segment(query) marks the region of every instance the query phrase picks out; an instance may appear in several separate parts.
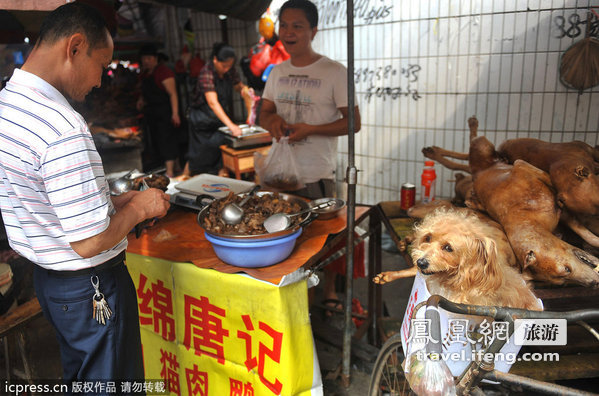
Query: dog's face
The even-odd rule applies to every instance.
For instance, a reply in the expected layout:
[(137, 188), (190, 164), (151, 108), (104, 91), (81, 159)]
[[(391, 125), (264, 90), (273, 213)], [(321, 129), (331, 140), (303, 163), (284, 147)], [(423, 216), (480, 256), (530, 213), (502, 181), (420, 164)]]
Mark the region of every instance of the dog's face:
[(553, 184), (558, 191), (557, 199), (561, 207), (566, 207), (570, 210), (575, 213), (586, 215), (599, 215), (599, 196), (596, 191), (599, 191), (599, 177), (593, 173), (593, 170), (583, 162), (570, 164), (561, 166), (564, 161), (556, 163), (550, 173)]
[(515, 253), (522, 263), (524, 269), (531, 273), (535, 280), (543, 281), (558, 285), (569, 283), (575, 283), (590, 287), (599, 287), (599, 274), (597, 270), (599, 266), (599, 259), (584, 251), (574, 247), (551, 234), (540, 234), (538, 230), (533, 230), (528, 233), (524, 230), (519, 230), (518, 238), (514, 239), (513, 246)]
[(444, 286), (457, 288), (470, 287), (476, 287), (477, 289), (494, 288), (501, 282), (501, 278), (498, 274), (496, 246), (493, 240), (485, 236), (483, 232), (477, 228), (478, 224), (474, 218), (466, 221), (459, 217), (445, 214), (440, 216), (434, 216), (432, 221), (425, 220), (421, 226), (417, 227), (412, 245), (411, 255), (419, 270), (423, 275), (443, 277)]
[(443, 272), (455, 272), (464, 258), (463, 254), (466, 249), (466, 242), (464, 238), (449, 232), (438, 230), (423, 230), (416, 234), (415, 240), (412, 244), (411, 257), (418, 267), (422, 274), (427, 275)]

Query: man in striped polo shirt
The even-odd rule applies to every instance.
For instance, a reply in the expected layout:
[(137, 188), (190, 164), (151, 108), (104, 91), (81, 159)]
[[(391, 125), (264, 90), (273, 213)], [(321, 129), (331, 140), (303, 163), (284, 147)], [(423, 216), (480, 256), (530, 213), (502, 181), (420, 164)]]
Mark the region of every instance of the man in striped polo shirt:
[[(85, 121), (71, 106), (67, 100), (82, 101), (92, 88), (100, 86), (102, 71), (112, 62), (113, 43), (102, 16), (95, 10), (81, 3), (74, 2), (59, 7), (48, 15), (42, 25), (37, 42), (21, 70), (17, 69), (0, 94), (0, 207), (11, 247), (21, 255), (35, 263), (34, 282), (36, 293), (46, 317), (55, 328), (60, 345), (65, 384), (86, 380), (101, 381), (131, 381), (144, 379), (135, 287), (123, 262), (127, 242), (126, 235), (138, 223), (146, 219), (164, 216), (169, 206), (168, 195), (157, 189), (131, 192), (111, 198), (102, 164)], [(113, 313), (94, 311), (92, 298), (95, 294), (97, 304), (105, 302)], [(99, 388), (92, 393), (107, 393)]]

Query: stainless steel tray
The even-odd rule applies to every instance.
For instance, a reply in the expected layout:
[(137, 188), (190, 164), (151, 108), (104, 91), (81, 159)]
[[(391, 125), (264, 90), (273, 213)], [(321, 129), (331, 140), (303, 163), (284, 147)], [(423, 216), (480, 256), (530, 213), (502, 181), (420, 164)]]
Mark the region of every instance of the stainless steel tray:
[[(253, 125), (241, 124), (237, 126), (239, 126), (243, 134), (238, 137), (234, 137), (237, 139), (244, 139), (249, 138), (257, 134), (265, 134), (263, 133), (269, 134), (269, 132), (258, 125)], [(230, 129), (226, 126), (218, 128), (218, 130), (230, 136), (232, 136)]]
[(222, 177), (209, 174), (201, 174), (181, 182), (175, 185), (175, 189), (184, 193), (194, 195), (209, 195), (215, 198), (224, 198), (231, 192), (237, 194), (246, 192), (256, 185), (252, 182)]
[(243, 132), (241, 136), (237, 137), (233, 136), (229, 128), (225, 126), (219, 128), (219, 131), (225, 135), (227, 146), (234, 148), (247, 148), (265, 145), (271, 143), (272, 138), (269, 132), (257, 125), (251, 126), (244, 124), (239, 125)]

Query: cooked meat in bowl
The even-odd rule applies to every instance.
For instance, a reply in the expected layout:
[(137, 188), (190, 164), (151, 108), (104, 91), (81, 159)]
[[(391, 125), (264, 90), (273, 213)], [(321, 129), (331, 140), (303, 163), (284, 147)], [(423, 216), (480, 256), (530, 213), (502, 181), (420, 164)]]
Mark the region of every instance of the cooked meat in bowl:
[[(228, 204), (232, 202), (239, 203), (243, 197), (230, 193), (226, 198), (214, 201), (210, 205), (205, 216), (204, 215), (202, 227), (207, 231), (214, 234), (229, 235), (253, 235), (268, 234), (263, 225), (266, 218), (275, 213), (297, 213), (302, 209), (298, 203), (286, 200), (277, 193), (256, 195), (250, 198), (248, 202), (243, 206), (244, 215), (240, 223), (234, 225), (226, 224), (221, 215), (223, 208)], [(300, 216), (292, 217), (292, 228), (300, 223), (302, 219)]]
[(145, 180), (149, 188), (155, 188), (163, 190), (161, 191), (166, 191), (170, 182), (170, 180), (167, 176), (158, 174), (152, 174), (148, 176), (139, 177), (134, 179), (133, 188), (135, 190), (140, 190), (142, 184), (142, 180)]

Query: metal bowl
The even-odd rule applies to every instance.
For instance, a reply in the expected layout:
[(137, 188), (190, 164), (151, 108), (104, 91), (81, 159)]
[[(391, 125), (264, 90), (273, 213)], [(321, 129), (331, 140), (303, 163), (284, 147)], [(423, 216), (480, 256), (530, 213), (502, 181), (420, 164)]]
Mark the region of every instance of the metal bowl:
[[(309, 224), (314, 218), (311, 211), (301, 215), (301, 221), (296, 225), (284, 230), (278, 232), (253, 235), (233, 235), (216, 233), (206, 230), (203, 224), (205, 216), (207, 216), (210, 205), (207, 205), (198, 212), (197, 223), (203, 228), (206, 234), (222, 239), (234, 241), (247, 240), (253, 241), (275, 239), (292, 234), (301, 228)], [(300, 210), (308, 209), (310, 204), (300, 197), (289, 194), (282, 193), (278, 193), (281, 198), (291, 203), (296, 203), (300, 206)], [(275, 193), (269, 192), (258, 192), (254, 195), (261, 196)], [(237, 194), (241, 197), (245, 196), (247, 194)]]
[(322, 209), (313, 210), (313, 214), (314, 213), (318, 214), (318, 219), (323, 220), (330, 219), (336, 217), (339, 213), (345, 206), (345, 201), (341, 199), (335, 198), (320, 198), (310, 202), (308, 206), (313, 207), (325, 202), (331, 201), (331, 200), (335, 201), (335, 204)]

